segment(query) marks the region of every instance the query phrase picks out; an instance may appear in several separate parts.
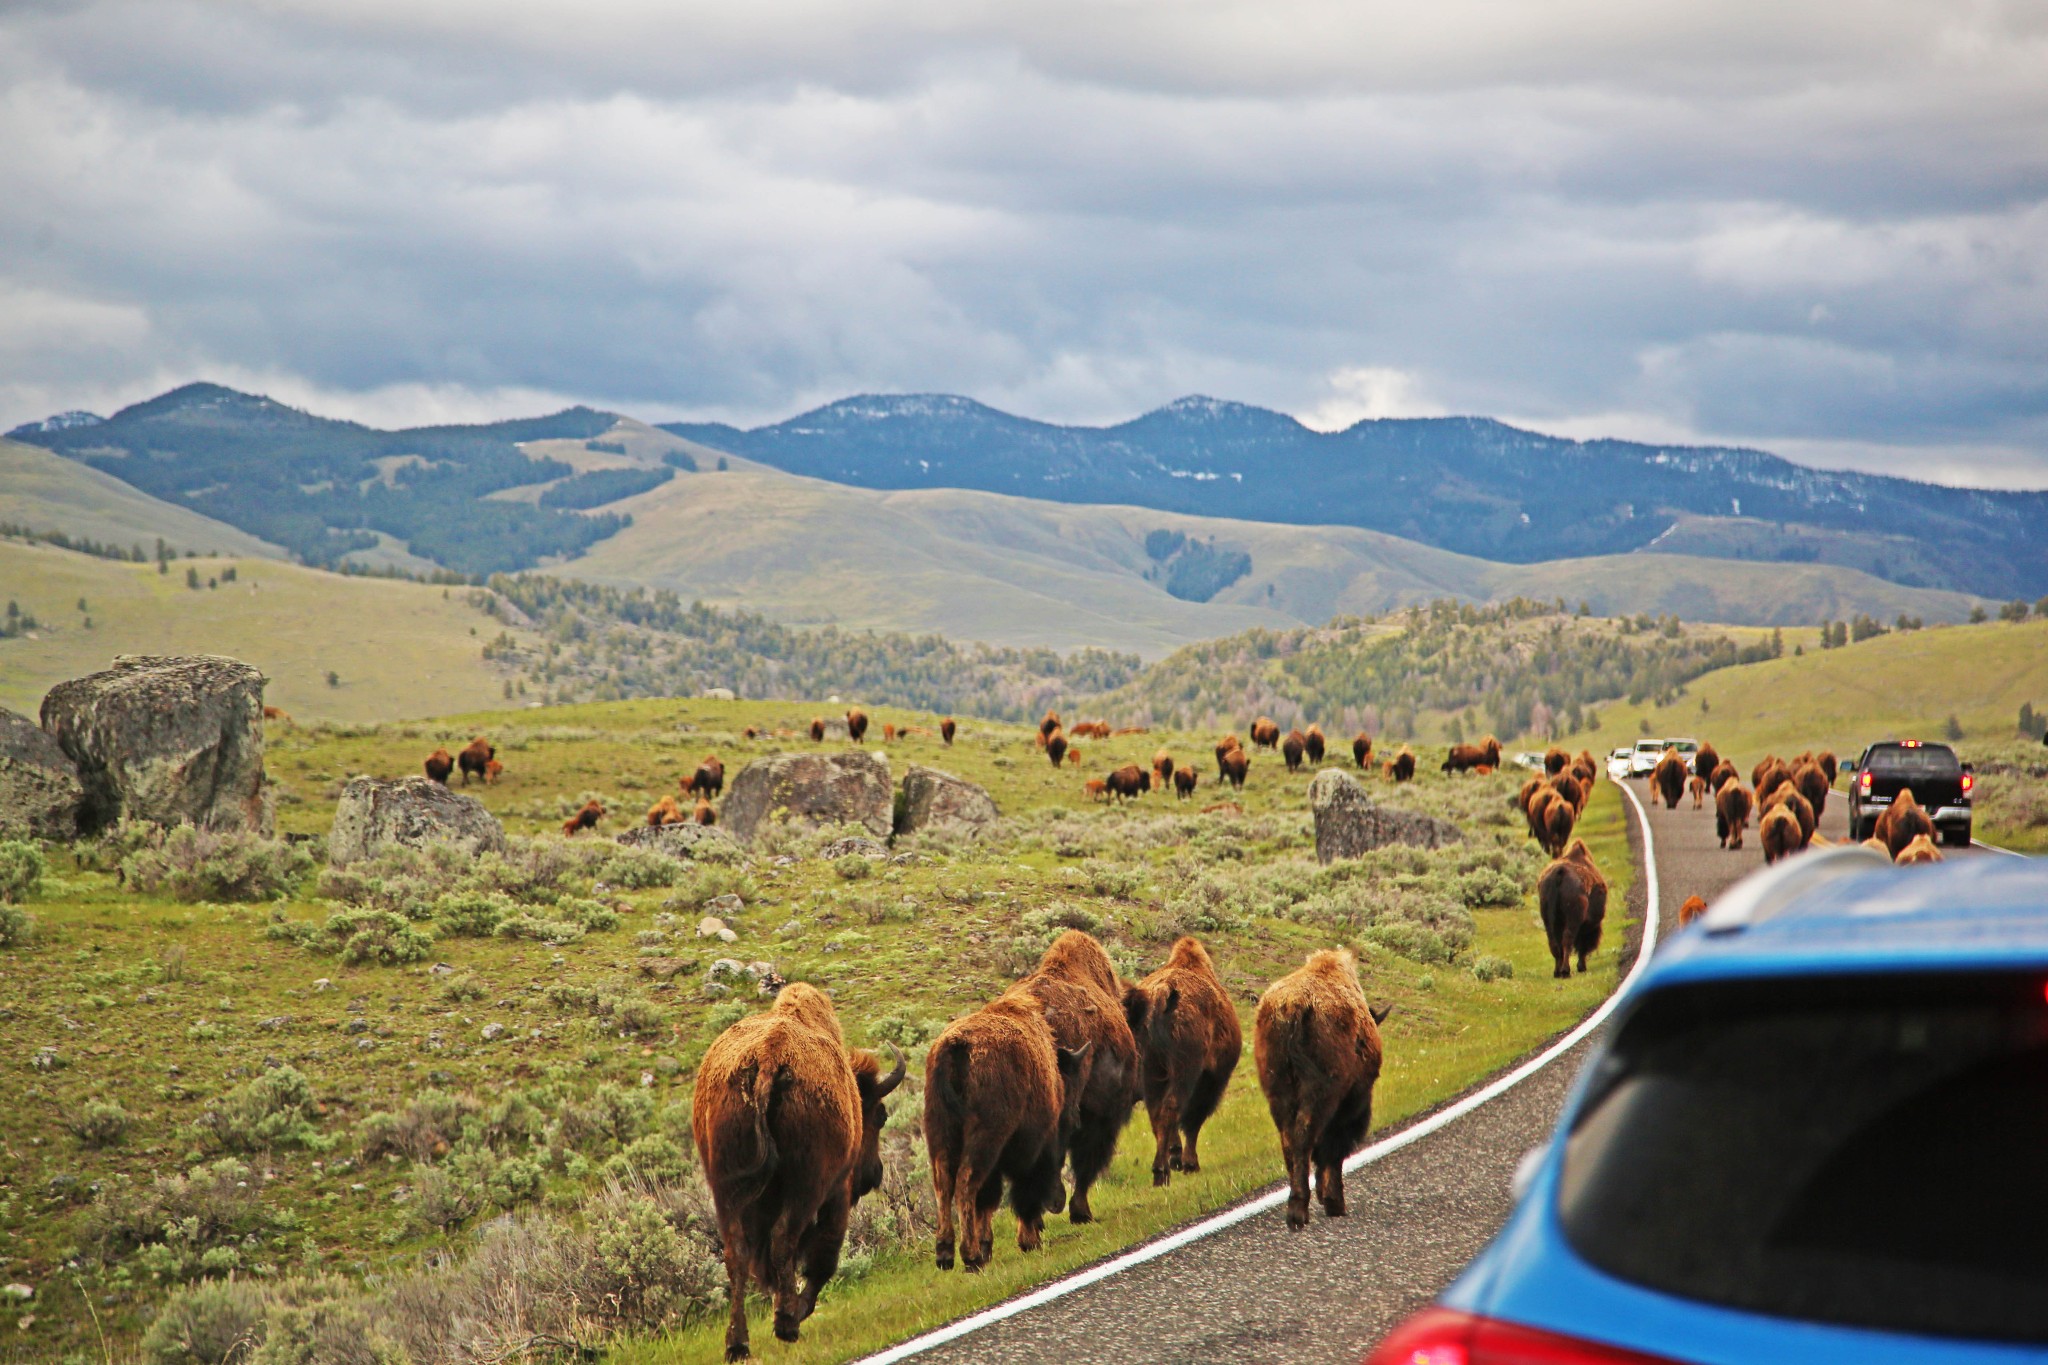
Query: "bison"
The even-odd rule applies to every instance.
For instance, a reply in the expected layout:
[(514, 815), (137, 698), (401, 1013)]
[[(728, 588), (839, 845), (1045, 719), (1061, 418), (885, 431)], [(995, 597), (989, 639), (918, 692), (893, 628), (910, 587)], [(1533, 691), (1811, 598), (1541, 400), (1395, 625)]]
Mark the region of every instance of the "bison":
[(1555, 776), (1563, 771), (1569, 764), (1569, 755), (1560, 747), (1553, 745), (1546, 750), (1543, 760), (1545, 775)]
[(1103, 779), (1089, 779), (1083, 782), (1084, 791), (1091, 801), (1099, 799), (1106, 802), (1108, 795), (1108, 789), (1107, 782)]
[(1141, 1052), (1142, 1095), (1156, 1140), (1152, 1171), (1154, 1186), (1168, 1185), (1171, 1171), (1199, 1172), (1198, 1140), (1202, 1126), (1215, 1111), (1241, 1054), (1241, 1032), (1236, 1012), (1204, 946), (1192, 936), (1177, 939), (1164, 966), (1122, 991), (1125, 1016)]
[(1779, 785), (1761, 804), (1761, 809), (1766, 812), (1781, 805), (1788, 807), (1794, 815), (1800, 828), (1799, 848), (1804, 849), (1814, 837), (1818, 821), (1812, 806), (1792, 783)]
[(1579, 972), (1586, 972), (1587, 956), (1599, 946), (1609, 885), (1594, 863), (1583, 839), (1573, 839), (1539, 877), (1537, 889), (1541, 918), (1554, 962), (1553, 977), (1568, 978), (1572, 975), (1571, 959), (1575, 954)]
[(673, 796), (665, 795), (649, 809), (646, 815), (646, 825), (650, 827), (685, 823), (686, 817)]
[(1176, 772), (1175, 761), (1170, 752), (1162, 748), (1155, 752), (1152, 761), (1153, 774), (1155, 782), (1163, 791)]
[(1083, 752), (1080, 746), (1074, 745), (1067, 748), (1066, 761), (1068, 766), (1078, 768), (1082, 765)]
[(1720, 764), (1720, 756), (1711, 743), (1702, 743), (1693, 756), (1691, 767), (1693, 775), (1704, 780), (1709, 779), (1711, 775)]
[(1303, 761), (1305, 749), (1305, 739), (1298, 730), (1289, 732), (1282, 742), (1281, 749), (1288, 772), (1295, 772), (1299, 770)]
[(1058, 768), (1064, 760), (1069, 745), (1064, 733), (1056, 729), (1046, 739), (1045, 749), (1052, 767)]
[(1281, 738), (1281, 733), (1277, 724), (1269, 718), (1263, 716), (1254, 720), (1249, 729), (1254, 748), (1277, 748)]
[(1902, 788), (1890, 805), (1875, 821), (1873, 835), (1884, 842), (1889, 856), (1895, 859), (1917, 836), (1932, 839), (1935, 831), (1931, 821), (1908, 788)]
[(495, 758), (495, 747), (479, 736), (463, 749), (456, 758), (461, 772), (463, 785), (468, 785), (472, 775), (480, 779), (486, 778), (488, 764)]
[(1683, 793), (1687, 769), (1685, 762), (1675, 750), (1667, 749), (1652, 772), (1651, 777), (1653, 787), (1664, 799), (1668, 809), (1675, 809)]
[(885, 1100), (902, 1081), (906, 1067), (899, 1052), (887, 1076), (872, 1053), (847, 1049), (831, 1001), (816, 988), (800, 982), (784, 986), (770, 1009), (741, 1019), (715, 1038), (698, 1068), (692, 1100), (692, 1132), (714, 1206), (727, 1273), (729, 1310), (725, 1355), (729, 1362), (750, 1355), (744, 1297), (750, 1281), (774, 1296), (774, 1334), (783, 1341), (796, 1341), (822, 1287), (836, 1271), (853, 1204), (882, 1182), (879, 1135), (886, 1117)]
[(955, 719), (949, 715), (940, 720), (939, 729), (943, 744), (949, 747), (953, 744), (957, 733), (957, 725)]
[(1742, 849), (1744, 833), (1751, 814), (1753, 803), (1751, 793), (1732, 777), (1716, 792), (1716, 830), (1722, 847), (1728, 849)]
[(1151, 790), (1151, 777), (1148, 771), (1134, 764), (1130, 764), (1116, 770), (1104, 779), (1107, 789), (1121, 800), (1131, 799)]
[(1792, 783), (1810, 805), (1817, 821), (1824, 813), (1827, 799), (1831, 786), (1830, 780), (1817, 762), (1810, 760), (1793, 768)]
[(1219, 776), (1219, 781), (1223, 780), (1223, 762), (1227, 755), (1243, 746), (1234, 732), (1226, 735), (1214, 745), (1214, 754), (1218, 764)]
[(1899, 851), (1893, 861), (1900, 865), (1917, 865), (1943, 862), (1945, 858), (1928, 835), (1917, 835)]
[(1250, 757), (1240, 748), (1234, 750), (1219, 761), (1220, 782), (1229, 782), (1235, 789), (1242, 790), (1248, 774)]
[(1678, 911), (1678, 924), (1681, 929), (1705, 913), (1708, 905), (1703, 898), (1696, 894), (1687, 898)]
[(1441, 766), (1441, 771), (1447, 774), (1468, 771), (1488, 764), (1486, 751), (1480, 746), (1461, 743), (1450, 746), (1446, 759)]
[(1306, 756), (1309, 762), (1319, 764), (1323, 761), (1327, 750), (1327, 740), (1319, 725), (1311, 724), (1304, 733), (1304, 745)]
[(1061, 721), (1057, 713), (1049, 710), (1039, 723), (1038, 732), (1041, 737), (1048, 739), (1056, 731), (1061, 729)]
[(262, 710), (263, 721), (274, 721), (289, 725), (293, 724), (291, 716), (280, 708), (276, 706), (266, 704)]
[(445, 786), (454, 769), (455, 761), (445, 748), (437, 748), (424, 762), (425, 775), (433, 781)]
[(1729, 782), (1738, 780), (1739, 773), (1733, 762), (1723, 759), (1720, 763), (1710, 774), (1708, 779), (1710, 790), (1717, 793)]
[(1028, 997), (1011, 992), (946, 1027), (927, 1055), (924, 1120), (937, 1212), (935, 1262), (940, 1271), (953, 1268), (957, 1236), (961, 1263), (976, 1272), (992, 1257), (993, 1215), (1007, 1181), (1022, 1252), (1040, 1245), (1044, 1215), (1066, 1207), (1061, 1175), (1065, 1138), (1077, 1119), (1083, 1089), (1077, 1080), (1086, 1057), (1060, 1049), (1039, 1006)]
[(1370, 1127), (1373, 1090), (1381, 1070), (1383, 1051), (1378, 1027), (1390, 1010), (1371, 1008), (1359, 984), (1355, 959), (1342, 949), (1312, 953), (1302, 968), (1275, 983), (1262, 995), (1255, 1018), (1254, 1049), (1258, 1077), (1280, 1140), (1290, 1188), (1286, 1223), (1295, 1230), (1308, 1225), (1311, 1181), (1328, 1217), (1344, 1216), (1343, 1164)]
[[(1541, 806), (1541, 831), (1538, 836), (1538, 841), (1552, 858), (1560, 857), (1570, 840), (1577, 821), (1577, 811), (1565, 794), (1552, 788), (1552, 798), (1547, 805)], [(1540, 795), (1536, 803), (1541, 805)]]
[(707, 755), (699, 764), (690, 778), (682, 780), (679, 784), (682, 792), (714, 796), (722, 793), (724, 777), (724, 766), (721, 760), (714, 755)]
[(1389, 765), (1388, 773), (1396, 783), (1404, 783), (1413, 779), (1416, 766), (1415, 756), (1407, 746), (1403, 746)]
[(1082, 1092), (1062, 1144), (1071, 1164), (1073, 1184), (1068, 1204), (1069, 1220), (1075, 1224), (1092, 1221), (1089, 1190), (1112, 1160), (1119, 1137), (1139, 1096), (1139, 1051), (1122, 1007), (1123, 984), (1101, 943), (1085, 932), (1068, 928), (1047, 949), (1036, 970), (1011, 989), (1036, 1000), (1059, 1047), (1081, 1058), (1074, 1083)]
[(599, 801), (591, 799), (573, 815), (563, 822), (563, 833), (565, 837), (571, 837), (581, 830), (594, 829), (599, 821), (605, 816), (606, 811)]
[(822, 742), (826, 735), (826, 722), (821, 718), (813, 718), (809, 726), (809, 734), (813, 742)]
[(1198, 784), (1198, 775), (1192, 768), (1182, 767), (1174, 770), (1173, 781), (1176, 798), (1182, 800), (1189, 799), (1196, 791)]
[(485, 779), (486, 785), (495, 785), (501, 777), (505, 767), (502, 762), (493, 758), (486, 764), (485, 773)]
[(701, 826), (714, 826), (717, 822), (717, 815), (715, 809), (708, 800), (700, 796), (695, 805), (693, 816), (695, 823)]
[(1835, 754), (1829, 750), (1824, 750), (1815, 755), (1814, 760), (1821, 770), (1831, 788), (1838, 775), (1838, 762)]
[(1763, 847), (1766, 864), (1770, 864), (1799, 851), (1802, 841), (1799, 822), (1795, 813), (1782, 801), (1764, 812), (1759, 821), (1759, 840)]
[(1752, 785), (1760, 808), (1778, 787), (1792, 781), (1792, 770), (1786, 763), (1772, 756), (1767, 758), (1752, 772)]
[(1704, 777), (1694, 774), (1687, 778), (1687, 787), (1692, 799), (1693, 810), (1702, 810), (1708, 783)]
[(1356, 765), (1362, 769), (1369, 765), (1372, 753), (1373, 743), (1371, 736), (1361, 731), (1353, 737), (1352, 748)]
[(849, 740), (856, 744), (863, 744), (868, 725), (868, 718), (864, 712), (858, 708), (852, 708), (847, 711), (845, 716)]
[(1589, 795), (1588, 790), (1570, 772), (1562, 772), (1549, 779), (1547, 784), (1570, 804), (1575, 818), (1582, 814)]

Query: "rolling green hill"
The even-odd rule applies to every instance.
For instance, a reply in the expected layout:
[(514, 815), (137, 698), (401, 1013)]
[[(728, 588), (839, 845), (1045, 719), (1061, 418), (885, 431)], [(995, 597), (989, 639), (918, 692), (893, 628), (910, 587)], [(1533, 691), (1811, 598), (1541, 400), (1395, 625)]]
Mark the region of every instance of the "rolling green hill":
[(36, 446), (0, 438), (0, 521), (41, 534), (53, 532), (130, 549), (138, 545), (151, 553), (159, 537), (174, 548), (281, 559), (284, 551), (232, 526), (156, 498), (119, 479)]

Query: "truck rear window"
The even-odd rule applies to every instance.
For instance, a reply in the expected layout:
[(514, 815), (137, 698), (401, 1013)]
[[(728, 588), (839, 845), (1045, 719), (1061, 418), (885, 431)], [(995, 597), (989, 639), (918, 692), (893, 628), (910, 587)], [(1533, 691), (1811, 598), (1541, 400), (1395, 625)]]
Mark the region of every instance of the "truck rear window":
[(1618, 1033), (1567, 1140), (1558, 1208), (1569, 1241), (1591, 1263), (1623, 1279), (1686, 1298), (1796, 1319), (1921, 1334), (2048, 1344), (2048, 1007), (2042, 974), (1723, 983), (1667, 990), (1644, 1002)]
[(1872, 750), (1865, 764), (1876, 776), (1910, 779), (1933, 779), (1956, 778), (1961, 774), (1960, 763), (1953, 751), (1947, 748), (1918, 747), (1914, 748), (1887, 748)]

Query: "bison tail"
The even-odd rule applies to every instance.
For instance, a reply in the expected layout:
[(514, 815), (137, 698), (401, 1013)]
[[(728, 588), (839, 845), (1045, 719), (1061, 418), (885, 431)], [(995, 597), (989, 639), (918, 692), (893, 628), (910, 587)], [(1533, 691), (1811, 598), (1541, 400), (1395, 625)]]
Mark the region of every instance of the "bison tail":
[(934, 1068), (933, 1085), (948, 1112), (956, 1121), (964, 1118), (967, 1112), (966, 1085), (970, 1046), (966, 1040), (957, 1038), (945, 1045)]
[(794, 1079), (787, 1066), (779, 1066), (763, 1092), (756, 1066), (749, 1065), (734, 1075), (731, 1082), (738, 1104), (752, 1113), (753, 1161), (727, 1175), (734, 1187), (759, 1189), (772, 1178), (780, 1162), (780, 1154), (771, 1129), (779, 1102), (793, 1085)]

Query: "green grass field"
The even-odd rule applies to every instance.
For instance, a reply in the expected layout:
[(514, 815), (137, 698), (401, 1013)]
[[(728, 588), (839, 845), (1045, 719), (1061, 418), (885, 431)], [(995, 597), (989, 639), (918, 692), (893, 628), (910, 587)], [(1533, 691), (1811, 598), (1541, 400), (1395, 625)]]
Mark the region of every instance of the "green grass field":
[(35, 446), (0, 438), (0, 520), (40, 533), (57, 532), (129, 549), (139, 544), (150, 553), (160, 537), (175, 550), (283, 558), (284, 551), (229, 525), (156, 498), (112, 476)]
[[(469, 1246), (483, 1213), (440, 1227), (421, 1222), (423, 1202), (447, 1173), (430, 1158), (363, 1160), (367, 1118), (433, 1090), (489, 1103), (525, 1096), (557, 1122), (611, 1094), (646, 1095), (637, 1144), (680, 1132), (692, 1066), (737, 1006), (695, 989), (712, 956), (759, 957), (832, 991), (851, 1042), (926, 1038), (1012, 981), (1049, 912), (1091, 923), (1129, 974), (1150, 970), (1185, 923), (1198, 885), (1281, 897), (1203, 932), (1247, 1023), (1258, 992), (1318, 946), (1352, 944), (1373, 1000), (1393, 1002), (1378, 1117), (1382, 1126), (1455, 1094), (1570, 1025), (1612, 988), (1620, 915), (1588, 976), (1555, 982), (1529, 900), (1471, 910), (1472, 940), (1453, 963), (1404, 957), (1356, 927), (1402, 885), (1449, 887), (1466, 852), (1530, 875), (1542, 863), (1510, 817), (1514, 777), (1423, 777), (1406, 789), (1368, 778), (1383, 799), (1456, 817), (1472, 844), (1290, 903), (1280, 889), (1315, 879), (1304, 787), (1271, 756), (1258, 757), (1239, 812), (1152, 798), (1122, 810), (1088, 803), (1079, 778), (1167, 746), (1206, 763), (1206, 737), (1151, 733), (1088, 746), (1084, 769), (1051, 770), (1024, 728), (967, 722), (954, 749), (922, 736), (884, 747), (894, 767), (925, 761), (989, 786), (1006, 820), (984, 845), (912, 840), (918, 860), (853, 871), (812, 857), (688, 874), (674, 886), (597, 888), (588, 869), (568, 872), (563, 890), (617, 906), (619, 924), (557, 947), (521, 938), (438, 936), (427, 959), (406, 966), (348, 965), (269, 932), (321, 923), (333, 908), (308, 880), (269, 904), (186, 902), (141, 895), (62, 853), (28, 908), (39, 928), (29, 947), (0, 950), (0, 1054), (21, 1078), (0, 1127), (13, 1166), (0, 1193), (6, 1274), (40, 1286), (33, 1306), (0, 1305), (0, 1359), (101, 1358), (96, 1331), (109, 1332), (115, 1359), (131, 1357), (147, 1313), (165, 1297), (163, 1253), (109, 1251), (93, 1236), (97, 1208), (221, 1151), (200, 1124), (209, 1104), (280, 1063), (304, 1073), (317, 1100), (317, 1149), (287, 1145), (246, 1155), (273, 1225), (219, 1258), (253, 1280), (318, 1270), (385, 1283)], [(611, 803), (615, 831), (712, 749), (733, 768), (789, 741), (742, 741), (742, 727), (793, 728), (835, 708), (799, 704), (646, 701), (371, 725), (270, 727), (283, 830), (324, 831), (339, 783), (352, 772), (409, 773), (435, 744), (489, 733), (508, 768), (500, 785), (471, 789), (517, 833), (543, 834), (591, 792)], [(1247, 1058), (1205, 1140), (1205, 1171), (1153, 1191), (1142, 1110), (1095, 1202), (1102, 1222), (1079, 1229), (1053, 1218), (1044, 1251), (1027, 1258), (1003, 1241), (987, 1274), (937, 1274), (922, 1235), (864, 1241), (795, 1348), (755, 1336), (764, 1360), (840, 1359), (978, 1306), (1215, 1207), (1279, 1178), (1278, 1152)], [(509, 1197), (518, 1209), (571, 1220), (628, 1137), (534, 1146), (540, 1184)], [(1584, 827), (1623, 900), (1630, 877), (1620, 797), (1604, 783)], [(719, 1330), (707, 1320), (619, 1345), (620, 1360), (715, 1360)], [(911, 1134), (916, 1081), (898, 1098), (890, 1148), (905, 1210), (930, 1197)], [(702, 945), (693, 933), (703, 900), (728, 887), (744, 895), (737, 945)], [(126, 1130), (104, 1146), (80, 1120), (94, 1103), (120, 1105)], [(596, 998), (634, 1003), (630, 1036), (588, 1006)], [(668, 984), (639, 970), (650, 954), (694, 964)], [(1482, 955), (1507, 959), (1514, 975), (1482, 982), (1467, 968)], [(881, 708), (873, 722), (932, 725), (935, 718)], [(495, 1044), (480, 1039), (489, 1022), (509, 1028)]]

